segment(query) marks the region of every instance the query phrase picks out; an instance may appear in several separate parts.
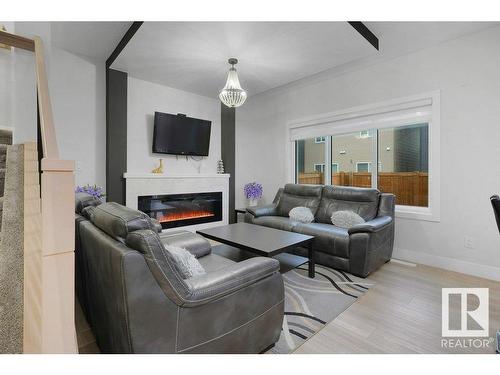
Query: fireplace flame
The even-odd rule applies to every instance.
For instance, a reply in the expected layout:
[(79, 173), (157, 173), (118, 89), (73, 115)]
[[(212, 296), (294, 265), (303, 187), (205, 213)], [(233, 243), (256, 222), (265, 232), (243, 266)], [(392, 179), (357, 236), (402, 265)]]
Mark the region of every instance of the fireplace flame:
[(173, 212), (165, 214), (157, 219), (160, 223), (165, 222), (169, 222), (185, 220), (192, 219), (208, 217), (212, 217), (216, 215), (212, 212), (204, 210), (191, 210), (193, 211), (177, 212)]

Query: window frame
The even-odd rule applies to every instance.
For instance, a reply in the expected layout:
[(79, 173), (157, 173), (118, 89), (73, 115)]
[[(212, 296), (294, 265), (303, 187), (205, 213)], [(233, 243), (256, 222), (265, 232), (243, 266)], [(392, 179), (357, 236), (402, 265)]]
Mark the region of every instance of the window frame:
[(372, 169), (371, 166), (372, 162), (370, 161), (359, 161), (361, 162), (356, 162), (356, 172), (359, 173), (359, 164), (367, 164), (367, 168), (368, 167), (366, 172), (369, 173), (371, 173)]
[[(363, 130), (359, 131), (359, 138), (363, 139), (370, 138), (374, 135), (371, 134), (372, 129), (365, 129), (367, 130)], [(362, 133), (367, 132), (367, 134), (365, 135)]]
[(339, 171), (339, 163), (333, 162), (329, 164), (331, 164), (331, 168), (330, 166), (331, 170), (335, 164), (336, 167), (336, 172), (330, 172), (333, 173), (338, 173)]
[[(325, 163), (313, 163), (313, 168), (315, 172), (324, 173), (325, 167)], [(322, 170), (318, 171), (316, 168), (316, 166), (320, 166)]]
[[(304, 131), (308, 134), (321, 133), (326, 134), (327, 143), (325, 153), (329, 153), (331, 136), (372, 129), (392, 128), (420, 123), (427, 123), (429, 131), (428, 148), (429, 169), (428, 206), (424, 207), (396, 205), (396, 218), (440, 222), (440, 90), (436, 91), (350, 108), (324, 114), (312, 116), (287, 122), (286, 145), (287, 161), (290, 165), (287, 169), (287, 181), (295, 181), (295, 140), (298, 134), (293, 132), (299, 130), (301, 135)], [(377, 187), (378, 168), (372, 169), (372, 186)], [(378, 149), (378, 137), (372, 136), (375, 154)], [(378, 155), (374, 160), (379, 163)], [(325, 181), (329, 181), (327, 178), (325, 169)], [(426, 108), (422, 113), (419, 108)]]

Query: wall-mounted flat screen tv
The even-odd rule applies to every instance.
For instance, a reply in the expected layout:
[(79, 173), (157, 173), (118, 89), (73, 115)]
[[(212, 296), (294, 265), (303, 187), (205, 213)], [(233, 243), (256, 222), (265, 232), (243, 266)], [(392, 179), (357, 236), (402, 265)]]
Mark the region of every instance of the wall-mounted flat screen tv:
[(176, 115), (158, 112), (155, 112), (154, 121), (153, 144), (152, 148), (153, 153), (158, 153), (180, 155), (208, 156), (209, 150), (211, 127), (211, 121), (188, 117), (180, 114)]

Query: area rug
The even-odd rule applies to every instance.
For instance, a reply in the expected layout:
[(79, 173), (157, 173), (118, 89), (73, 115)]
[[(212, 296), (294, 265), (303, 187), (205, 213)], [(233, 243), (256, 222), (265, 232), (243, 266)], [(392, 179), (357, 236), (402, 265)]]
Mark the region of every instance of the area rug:
[(368, 291), (373, 284), (370, 280), (359, 278), (345, 272), (332, 269), (316, 264), (316, 277), (312, 279), (308, 277), (307, 263), (283, 274), (285, 289), (285, 313), (282, 331), (279, 341), (266, 353), (283, 354), (290, 353), (312, 336), (319, 331), (328, 323), (333, 320), (355, 302), (361, 296)]

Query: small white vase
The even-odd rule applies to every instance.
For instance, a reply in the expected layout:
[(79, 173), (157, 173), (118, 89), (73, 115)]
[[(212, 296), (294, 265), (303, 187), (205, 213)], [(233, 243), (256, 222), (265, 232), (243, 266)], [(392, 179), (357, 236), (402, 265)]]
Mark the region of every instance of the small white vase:
[(258, 200), (256, 199), (248, 199), (248, 206), (251, 207), (257, 206), (258, 202)]

